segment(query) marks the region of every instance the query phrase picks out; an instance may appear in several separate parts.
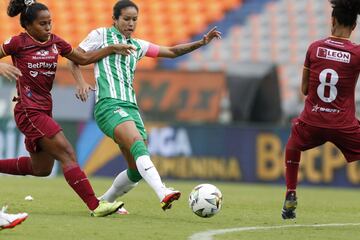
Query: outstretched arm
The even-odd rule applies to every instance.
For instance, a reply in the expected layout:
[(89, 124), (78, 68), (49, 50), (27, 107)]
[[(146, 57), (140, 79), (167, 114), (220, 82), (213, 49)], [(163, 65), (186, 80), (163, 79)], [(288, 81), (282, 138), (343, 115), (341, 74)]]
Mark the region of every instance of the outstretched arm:
[(194, 42), (183, 44), (178, 45), (170, 47), (168, 47), (160, 46), (158, 57), (173, 58), (186, 54), (195, 50), (211, 42), (214, 38), (219, 39), (221, 39), (221, 32), (218, 31), (216, 27), (214, 27), (214, 28), (204, 35), (202, 39)]
[(103, 58), (109, 56), (107, 55), (115, 54), (128, 55), (132, 53), (132, 51), (135, 51), (136, 49), (134, 46), (125, 44), (114, 44), (116, 45), (111, 45), (107, 47), (99, 49), (98, 50), (85, 52), (86, 51), (79, 51), (79, 47), (66, 56), (65, 57), (79, 65), (86, 65), (97, 62), (98, 61)]

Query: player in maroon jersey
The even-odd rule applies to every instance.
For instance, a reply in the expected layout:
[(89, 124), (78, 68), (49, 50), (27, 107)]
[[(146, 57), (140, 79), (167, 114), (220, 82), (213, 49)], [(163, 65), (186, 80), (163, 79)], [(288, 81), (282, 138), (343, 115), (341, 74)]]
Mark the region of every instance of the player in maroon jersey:
[[(48, 176), (51, 172), (55, 159), (60, 161), (64, 176), (68, 183), (87, 205), (93, 216), (105, 216), (117, 211), (124, 204), (120, 202), (109, 203), (97, 199), (85, 173), (79, 168), (74, 150), (64, 135), (60, 126), (52, 117), (52, 98), (50, 93), (55, 75), (59, 55), (63, 56), (80, 64), (88, 64), (96, 61), (112, 53), (129, 54), (133, 47), (126, 45), (113, 45), (106, 49), (85, 54), (73, 49), (69, 44), (57, 36), (51, 33), (51, 18), (48, 8), (43, 4), (37, 3), (33, 0), (11, 0), (7, 11), (10, 18), (21, 13), (20, 20), (21, 26), (27, 31), (4, 42), (0, 51), (0, 58), (10, 55), (14, 64), (22, 73), (16, 83), (17, 90), (16, 105), (14, 111), (15, 120), (18, 128), (25, 136), (25, 146), (30, 153), (30, 157), (22, 157), (11, 159), (0, 160), (0, 172), (15, 175)], [(82, 94), (88, 89), (83, 89)]]
[(286, 148), (285, 158), (286, 172), (286, 182), (287, 188), (286, 197), (282, 211), (282, 219), (292, 219), (296, 217), (295, 212), (297, 204), (296, 192), (298, 171), (301, 152), (321, 145), (328, 141), (331, 142), (339, 148), (349, 163), (360, 159), (360, 126), (358, 121), (355, 116), (355, 88), (360, 70), (360, 46), (356, 45), (349, 41), (349, 37), (356, 26), (357, 16), (360, 12), (360, 0), (330, 0), (332, 7), (332, 22), (331, 37), (313, 42), (308, 49), (306, 56), (303, 72), (301, 91), (306, 97), (304, 109), (298, 118), (293, 121), (291, 132)]

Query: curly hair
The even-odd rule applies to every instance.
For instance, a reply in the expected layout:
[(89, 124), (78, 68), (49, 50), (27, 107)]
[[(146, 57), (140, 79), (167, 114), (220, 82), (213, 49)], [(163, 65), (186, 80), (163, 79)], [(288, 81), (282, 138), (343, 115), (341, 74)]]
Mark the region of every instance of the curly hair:
[(360, 0), (330, 0), (333, 9), (332, 12), (332, 17), (336, 18), (339, 23), (340, 24), (346, 26), (353, 26), (355, 25), (357, 20), (358, 14), (360, 14)]

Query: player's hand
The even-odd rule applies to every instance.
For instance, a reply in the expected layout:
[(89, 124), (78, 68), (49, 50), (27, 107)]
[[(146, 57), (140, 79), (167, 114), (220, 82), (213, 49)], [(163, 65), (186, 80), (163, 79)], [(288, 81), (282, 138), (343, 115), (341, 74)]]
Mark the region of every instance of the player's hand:
[(87, 100), (89, 95), (89, 91), (95, 91), (95, 88), (93, 87), (89, 84), (85, 82), (83, 83), (77, 85), (76, 95), (75, 93), (76, 98), (82, 101), (82, 102), (86, 102)]
[(132, 45), (126, 44), (117, 44), (113, 45), (114, 49), (114, 53), (122, 55), (127, 56), (131, 54), (134, 54), (136, 51), (136, 47)]
[(22, 74), (21, 71), (17, 68), (11, 65), (4, 63), (0, 63), (0, 76), (2, 76), (10, 80), (10, 81), (19, 79), (17, 78), (23, 75)]
[(216, 26), (213, 28), (207, 33), (203, 36), (202, 40), (204, 45), (206, 45), (211, 42), (214, 38), (219, 39), (221, 39), (221, 35), (222, 35), (220, 31), (218, 31)]

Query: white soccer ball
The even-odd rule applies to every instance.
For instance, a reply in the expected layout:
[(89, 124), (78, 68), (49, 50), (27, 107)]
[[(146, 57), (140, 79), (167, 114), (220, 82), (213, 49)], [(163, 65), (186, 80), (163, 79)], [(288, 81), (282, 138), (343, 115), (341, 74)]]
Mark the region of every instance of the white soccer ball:
[(222, 194), (219, 189), (215, 186), (210, 184), (200, 184), (194, 188), (190, 194), (189, 199), (189, 206), (192, 211), (197, 215), (204, 218), (208, 218), (213, 216), (219, 212), (221, 208), (222, 204)]

